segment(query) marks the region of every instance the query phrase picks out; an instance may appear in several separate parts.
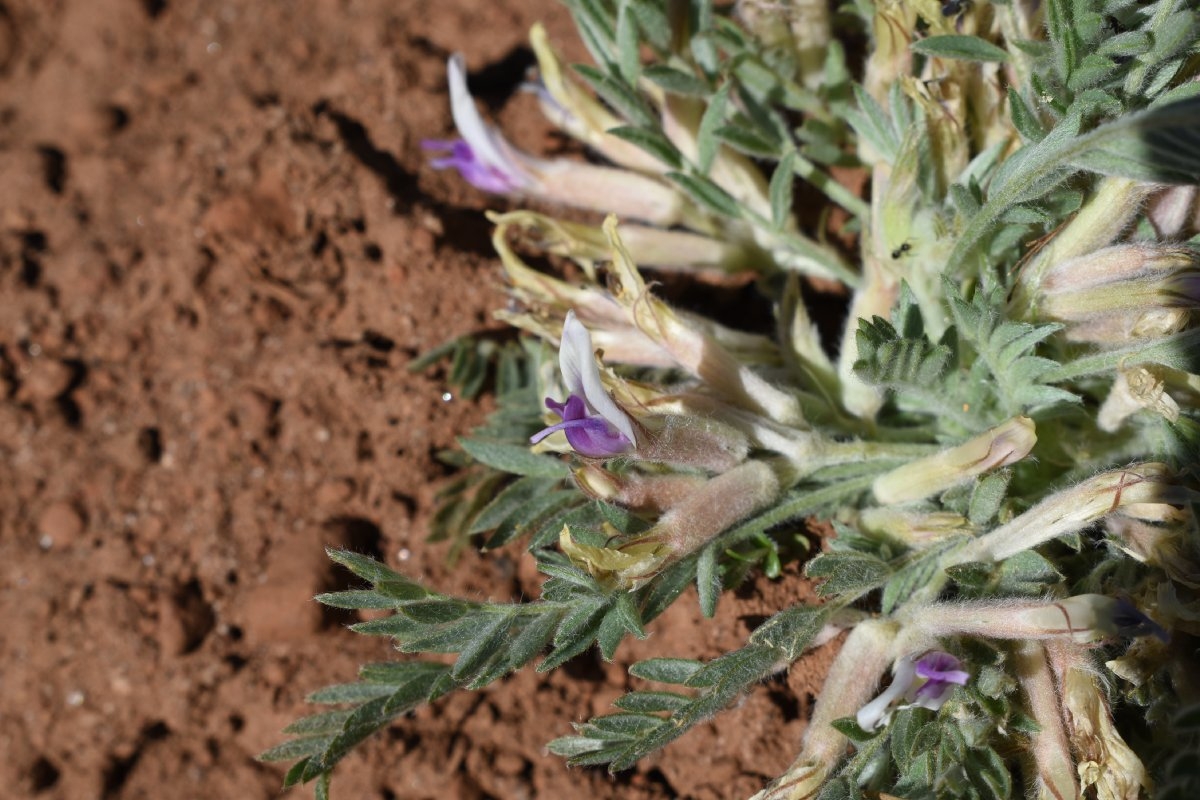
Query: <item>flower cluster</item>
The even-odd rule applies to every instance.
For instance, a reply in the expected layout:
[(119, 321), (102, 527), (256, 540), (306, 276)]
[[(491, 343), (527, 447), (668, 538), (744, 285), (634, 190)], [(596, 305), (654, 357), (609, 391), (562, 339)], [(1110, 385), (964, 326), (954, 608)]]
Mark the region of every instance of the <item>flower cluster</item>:
[[(1084, 3), (855, 2), (834, 18), (827, 3), (571, 3), (598, 67), (567, 70), (539, 25), (530, 34), (539, 72), (529, 85), (548, 120), (589, 150), (589, 158), (545, 158), (516, 149), (476, 108), (463, 55), (448, 60), (450, 112), (458, 137), (425, 140), (433, 169), (453, 170), (478, 190), (540, 205), (489, 216), (511, 302), (496, 317), (557, 348), (557, 365), (531, 345), (519, 395), (527, 426), (471, 450), (480, 479), (452, 509), (463, 539), (493, 529), (499, 544), (528, 532), (552, 602), (517, 611), (471, 608), (483, 625), (400, 607), (402, 637), (462, 654), (450, 675), (473, 689), (546, 651), (553, 666), (597, 643), (605, 658), (692, 583), (710, 617), (721, 592), (756, 574), (785, 575), (784, 558), (805, 549), (805, 572), (824, 602), (783, 609), (738, 649), (700, 668), (653, 663), (640, 675), (687, 684), (689, 694), (634, 693), (616, 717), (586, 725), (551, 746), (579, 762), (624, 769), (813, 646), (840, 642), (794, 764), (756, 798), (786, 800), (820, 795), (835, 782), (928, 797), (1001, 795), (1010, 766), (1029, 796), (1133, 800), (1150, 785), (1149, 771), (1113, 720), (1109, 695), (1126, 697), (1153, 722), (1195, 689), (1179, 637), (1200, 635), (1200, 543), (1194, 461), (1200, 450), (1200, 332), (1192, 320), (1200, 298), (1200, 162), (1196, 158), (1199, 11), (1180, 1)], [(647, 268), (723, 289), (753, 284), (773, 318), (752, 321), (748, 305), (721, 322), (667, 302)], [(813, 320), (832, 281), (848, 318), (833, 337)], [(852, 64), (836, 35), (850, 19), (855, 41), (871, 41), (865, 64)], [(540, 269), (517, 255), (532, 249), (574, 263), (568, 270)], [(918, 733), (899, 709), (941, 710)], [(1098, 648), (1127, 648), (1102, 666), (1109, 681), (1096, 680)], [(828, 517), (837, 535), (818, 538), (803, 520)], [(412, 631), (426, 617), (446, 626), (421, 638)], [(1105, 536), (1105, 547), (1078, 547), (1084, 536)], [(583, 210), (559, 220), (556, 206)]]

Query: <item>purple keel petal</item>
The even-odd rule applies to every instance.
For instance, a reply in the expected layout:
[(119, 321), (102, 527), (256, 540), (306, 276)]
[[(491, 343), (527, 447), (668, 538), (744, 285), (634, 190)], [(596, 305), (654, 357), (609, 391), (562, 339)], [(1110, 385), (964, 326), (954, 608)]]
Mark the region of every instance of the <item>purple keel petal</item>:
[(430, 164), (434, 169), (454, 168), (466, 180), (475, 187), (484, 191), (501, 194), (510, 193), (520, 185), (513, 177), (479, 159), (465, 140), (424, 140), (421, 146), (427, 150), (449, 151), (449, 155), (431, 159)]
[(575, 427), (567, 428), (565, 432), (568, 442), (575, 451), (583, 456), (600, 458), (618, 455), (629, 450), (631, 444), (625, 436), (611, 427), (607, 422), (599, 418), (593, 418), (583, 421)]
[(571, 394), (565, 402), (560, 403), (549, 397), (545, 398), (545, 406), (562, 418), (564, 422), (585, 419), (588, 415), (585, 402), (581, 397)]
[(572, 394), (563, 404), (546, 397), (546, 406), (564, 420), (540, 431), (530, 438), (531, 443), (536, 444), (551, 434), (560, 430), (564, 431), (569, 444), (580, 455), (598, 458), (614, 456), (628, 451), (632, 446), (632, 442), (600, 416), (588, 416), (584, 399)]
[(1121, 636), (1136, 637), (1152, 635), (1165, 643), (1170, 641), (1170, 636), (1164, 628), (1139, 610), (1132, 602), (1124, 598), (1118, 598), (1116, 608), (1113, 615), (1113, 621)]
[(951, 682), (931, 680), (920, 687), (913, 695), (913, 705), (936, 711), (940, 708), (954, 688), (955, 684)]

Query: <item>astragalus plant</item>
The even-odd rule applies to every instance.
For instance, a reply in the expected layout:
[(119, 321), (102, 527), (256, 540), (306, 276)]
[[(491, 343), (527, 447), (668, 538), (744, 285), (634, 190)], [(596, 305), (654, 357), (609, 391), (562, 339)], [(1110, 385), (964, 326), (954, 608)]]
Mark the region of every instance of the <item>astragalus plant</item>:
[[(882, 0), (759, 2), (568, 0), (594, 65), (566, 68), (539, 27), (530, 36), (539, 67), (532, 85), (547, 117), (592, 157), (547, 158), (519, 151), (476, 108), (461, 55), (447, 65), (455, 140), (427, 142), (433, 168), (454, 169), (477, 188), (539, 209), (491, 215), (511, 301), (497, 316), (529, 334), (517, 344), (456, 342), (454, 378), (476, 392), (493, 364), (499, 409), (486, 427), (463, 440), (460, 477), (445, 490), (434, 534), (489, 548), (527, 546), (546, 577), (541, 598), (513, 605), (453, 599), (352, 552), (330, 553), (371, 587), (317, 598), (330, 606), (391, 611), (353, 629), (393, 638), (402, 652), (458, 656), (363, 666), (359, 681), (318, 691), (310, 699), (336, 708), (298, 721), (268, 758), (296, 760), (286, 783), (314, 780), (327, 793), (329, 769), (356, 743), (397, 716), (451, 691), (476, 689), (531, 663), (550, 671), (595, 645), (606, 659), (695, 583), (703, 612), (711, 616), (723, 591), (802, 552), (804, 521), (828, 521), (804, 568), (823, 601), (777, 610), (740, 649), (703, 664), (671, 652), (629, 668), (645, 685), (549, 748), (576, 764), (624, 769), (716, 714), (817, 643), (841, 638), (793, 765), (756, 798), (1196, 797), (1200, 760), (1200, 550), (1196, 524), (1200, 405), (1200, 331), (1191, 321), (1200, 298), (1200, 13), (1192, 0)], [(663, 300), (654, 276), (718, 284), (753, 281), (774, 313), (723, 314), (721, 322)], [(837, 303), (838, 287), (849, 303), (841, 336), (819, 336), (815, 303)]]

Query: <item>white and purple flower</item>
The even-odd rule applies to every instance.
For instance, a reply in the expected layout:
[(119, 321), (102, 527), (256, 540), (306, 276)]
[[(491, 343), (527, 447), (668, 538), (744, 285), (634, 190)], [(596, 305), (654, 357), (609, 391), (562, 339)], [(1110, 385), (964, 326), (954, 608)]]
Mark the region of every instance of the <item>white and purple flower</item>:
[(636, 445), (636, 436), (632, 420), (611, 397), (602, 385), (590, 333), (576, 318), (573, 311), (569, 311), (564, 322), (559, 355), (560, 368), (568, 396), (563, 403), (546, 397), (545, 405), (562, 419), (560, 423), (547, 427), (530, 438), (530, 443), (536, 444), (557, 431), (563, 431), (571, 447), (580, 455), (598, 458), (615, 456), (631, 450)]
[(520, 162), (521, 157), (505, 140), (500, 132), (485, 122), (478, 112), (468, 88), (464, 60), (462, 54), (454, 54), (448, 61), (448, 77), (452, 117), (460, 139), (450, 140), (424, 140), (421, 147), (433, 151), (448, 151), (448, 155), (432, 159), (430, 163), (435, 169), (454, 168), (467, 181), (480, 190), (501, 194), (512, 192), (529, 186), (535, 180)]
[(542, 159), (519, 150), (507, 141), (500, 130), (486, 122), (480, 114), (469, 91), (463, 56), (455, 53), (448, 61), (448, 79), (452, 117), (459, 138), (447, 140), (424, 140), (421, 145), (424, 149), (441, 153), (429, 162), (436, 169), (454, 169), (467, 181), (478, 189), (497, 194), (520, 195), (647, 221), (666, 227), (691, 221), (700, 225), (696, 210), (674, 187), (663, 181), (636, 172), (567, 159)]
[[(895, 708), (919, 707), (936, 711), (944, 704), (955, 686), (965, 685), (970, 674), (961, 669), (961, 662), (951, 654), (934, 650), (915, 660), (907, 656), (900, 659), (895, 664), (893, 681), (885, 691), (858, 711), (856, 719), (858, 726), (866, 731), (874, 731), (886, 723)], [(897, 706), (900, 700), (906, 701)]]

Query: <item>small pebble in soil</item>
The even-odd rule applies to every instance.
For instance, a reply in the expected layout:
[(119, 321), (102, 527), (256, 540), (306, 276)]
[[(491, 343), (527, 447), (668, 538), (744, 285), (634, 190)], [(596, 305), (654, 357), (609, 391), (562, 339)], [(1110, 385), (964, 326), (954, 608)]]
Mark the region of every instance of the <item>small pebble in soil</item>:
[(454, 398), (452, 392), (443, 392), (441, 396), (442, 401), (447, 403), (451, 402)]
[(71, 707), (79, 707), (85, 702), (85, 696), (83, 692), (79, 690), (73, 690), (67, 694), (65, 700), (67, 705)]
[(67, 503), (59, 502), (51, 505), (44, 510), (38, 520), (37, 527), (39, 535), (39, 543), (45, 550), (49, 545), (41, 544), (48, 540), (51, 544), (55, 541), (71, 543), (83, 533), (84, 523), (79, 513)]
[(402, 548), (398, 551), (397, 556), (400, 561), (407, 561), (411, 556), (411, 551), (407, 548)]
[(53, 539), (49, 536), (44, 534), (39, 538), (38, 543), (39, 547), (44, 550), (49, 550), (53, 545)]

